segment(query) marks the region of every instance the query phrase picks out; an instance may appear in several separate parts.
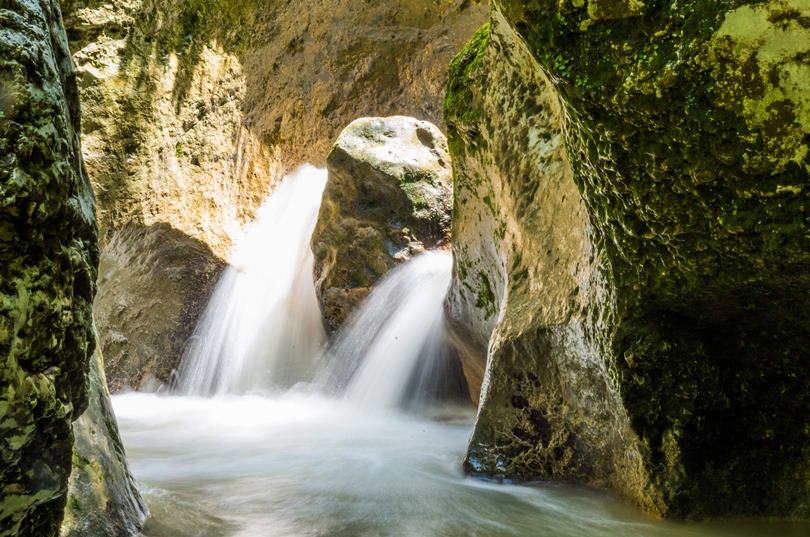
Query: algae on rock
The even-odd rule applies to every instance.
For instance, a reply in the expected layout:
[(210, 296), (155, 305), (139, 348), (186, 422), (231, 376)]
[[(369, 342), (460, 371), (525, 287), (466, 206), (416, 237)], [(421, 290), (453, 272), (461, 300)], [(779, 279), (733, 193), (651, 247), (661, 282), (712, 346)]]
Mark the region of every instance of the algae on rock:
[[(539, 1), (495, 0), (492, 16), (504, 36), (510, 27), (518, 35), (506, 45), (491, 38), (484, 54), (467, 49), (464, 63), (452, 70), (446, 112), (456, 176), (458, 278), (450, 304), (463, 326), (485, 338), (494, 327), (487, 379), (467, 462), (473, 470), (522, 478), (559, 478), (609, 487), (666, 516), (747, 515), (793, 518), (810, 518), (810, 300), (809, 176), (807, 55), (810, 6), (802, 0), (642, 2), (633, 0)], [(534, 207), (542, 193), (542, 166), (509, 184), (517, 209), (510, 206), (498, 160), (538, 158), (560, 132), (576, 190)], [(527, 62), (560, 104), (555, 126), (544, 113), (500, 136), (497, 116), (516, 109), (530, 115), (539, 108), (531, 102), (515, 107), (509, 94), (530, 95), (499, 76), (498, 62)], [(560, 230), (541, 221), (533, 233), (545, 243), (541, 250), (528, 245), (509, 252), (516, 229), (535, 223), (530, 209), (549, 214), (569, 204), (573, 195), (585, 214), (575, 225), (566, 209), (561, 221), (584, 240), (581, 250), (555, 237)], [(579, 408), (619, 428), (603, 439), (577, 434), (567, 418)], [(538, 259), (566, 274), (552, 280), (531, 278)], [(588, 367), (578, 372), (560, 357), (568, 353)], [(473, 96), (471, 108), (457, 107), (459, 91)], [(482, 213), (481, 237), (465, 217)], [(484, 276), (494, 292), (498, 318), (490, 307)], [(522, 328), (510, 333), (512, 319), (522, 318)], [(472, 195), (464, 196), (464, 182), (475, 183)], [(580, 391), (583, 381), (605, 389)], [(486, 53), (500, 58), (487, 65)], [(547, 317), (555, 308), (566, 315)]]
[(81, 153), (78, 91), (58, 3), (53, 0), (18, 0), (0, 7), (0, 142), (0, 537), (51, 537), (58, 533), (64, 510), (68, 478), (71, 470), (72, 436), (71, 423), (87, 406), (87, 369), (95, 344), (92, 322), (92, 309), (98, 256), (93, 193), (84, 170)]
[(477, 356), (490, 355), (480, 410), (465, 465), (468, 471), (529, 480), (537, 478), (571, 481), (614, 490), (639, 503), (645, 503), (645, 477), (635, 439), (618, 394), (587, 330), (589, 304), (600, 299), (604, 291), (591, 241), (587, 211), (574, 180), (564, 145), (559, 99), (534, 59), (497, 9), (493, 10), (490, 23), (483, 27), (453, 63), (446, 104), (446, 118), (453, 155), (455, 209), (452, 237), (457, 272), (446, 304), (457, 340), (473, 342)]

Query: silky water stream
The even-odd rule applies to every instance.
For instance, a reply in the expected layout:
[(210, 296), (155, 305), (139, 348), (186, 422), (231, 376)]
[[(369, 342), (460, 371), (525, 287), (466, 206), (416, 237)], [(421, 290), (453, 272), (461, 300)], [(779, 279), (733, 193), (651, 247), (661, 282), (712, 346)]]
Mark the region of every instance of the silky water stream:
[(306, 166), (290, 176), (266, 202), (237, 245), (233, 266), (224, 273), (184, 357), (178, 384), (170, 394), (130, 393), (113, 399), (132, 470), (153, 513), (144, 532), (147, 537), (312, 537), (624, 536), (806, 536), (807, 526), (759, 523), (676, 524), (652, 520), (614, 499), (578, 488), (547, 484), (524, 486), (497, 484), (464, 476), (461, 464), (474, 416), (471, 408), (458, 404), (466, 390), (456, 359), (444, 344), (442, 302), (451, 278), (450, 254), (437, 252), (420, 255), (388, 275), (346, 324), (330, 348), (326, 350), (311, 278), (312, 256), (308, 246), (326, 177), (325, 171)]

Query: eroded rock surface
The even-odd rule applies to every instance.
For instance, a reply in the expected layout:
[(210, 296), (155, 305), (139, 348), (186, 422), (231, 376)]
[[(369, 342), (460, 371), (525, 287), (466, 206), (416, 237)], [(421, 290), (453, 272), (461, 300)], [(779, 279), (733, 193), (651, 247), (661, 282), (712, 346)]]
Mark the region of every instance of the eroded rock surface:
[(318, 220), (312, 239), (315, 262), (316, 289), (327, 329), (334, 332), (380, 278), (398, 263), (405, 261), (415, 254), (445, 245), (449, 238), (452, 202), (451, 174), (446, 138), (434, 124), (407, 117), (397, 116), (388, 118), (365, 118), (354, 121), (341, 133), (327, 160), (329, 175)]
[(93, 194), (83, 166), (80, 144), (79, 105), (75, 76), (57, 2), (49, 0), (18, 0), (0, 5), (0, 537), (49, 537), (57, 534), (63, 516), (72, 451), (71, 423), (87, 406), (87, 369), (95, 344), (91, 318), (98, 257)]
[(523, 479), (561, 479), (614, 489), (652, 511), (670, 516), (743, 515), (810, 518), (810, 373), (808, 369), (810, 241), (807, 236), (808, 176), (808, 4), (798, 0), (755, 2), (520, 1), (496, 0), (490, 29), (482, 30), (454, 64), (445, 108), (455, 170), (457, 220), (454, 230), (458, 278), (448, 306), (459, 326), (491, 346), (480, 411), (467, 459), (469, 470)]
[[(197, 274), (200, 244), (213, 254), (203, 265), (214, 266), (228, 260), (232, 236), (247, 221), (284, 174), (306, 161), (321, 166), (337, 134), (354, 118), (372, 115), (406, 114), (441, 123), (441, 95), (450, 58), (485, 17), (486, 7), (482, 2), (463, 0), (444, 2), (401, 0), (363, 4), (322, 0), (306, 3), (254, 1), (64, 0), (63, 6), (79, 71), (85, 114), (83, 151), (98, 198), (100, 227), (103, 235), (102, 265), (116, 265), (118, 255), (108, 248), (135, 249), (144, 244), (123, 245), (128, 224), (150, 228), (166, 225), (189, 238), (177, 241), (177, 253), (169, 257), (143, 252), (156, 262), (149, 271), (142, 263), (137, 278), (126, 279), (116, 290), (101, 281), (98, 303), (113, 312), (125, 295), (131, 314), (111, 319), (103, 313), (97, 317), (103, 351), (110, 364), (131, 358), (133, 365), (107, 371), (111, 389), (138, 385), (144, 375), (134, 373), (139, 364), (148, 364), (161, 383), (180, 360), (175, 338), (195, 324), (203, 309), (190, 306), (205, 303), (211, 284), (193, 277), (179, 295), (156, 309), (146, 309), (152, 300), (140, 290), (160, 288), (166, 273)], [(144, 325), (126, 320), (140, 317), (153, 319), (148, 345), (136, 345)], [(163, 354), (159, 364), (153, 362), (153, 348)]]
[(61, 531), (61, 537), (125, 537), (139, 535), (148, 511), (129, 472), (125, 451), (119, 435), (117, 422), (112, 407), (104, 373), (104, 360), (97, 350), (91, 361), (89, 380), (89, 407), (73, 426), (75, 441), (73, 452), (73, 468), (69, 483), (68, 501), (65, 518)]
[[(100, 260), (98, 286), (105, 290), (97, 295), (93, 310), (98, 319), (99, 342), (109, 354), (105, 356), (105, 370), (112, 377), (108, 382), (111, 391), (142, 390), (151, 391), (171, 382), (176, 362), (174, 357), (181, 356), (218, 277), (225, 265), (204, 242), (196, 240), (166, 224), (144, 225), (132, 222), (114, 232), (108, 240)], [(166, 326), (167, 318), (175, 321)]]

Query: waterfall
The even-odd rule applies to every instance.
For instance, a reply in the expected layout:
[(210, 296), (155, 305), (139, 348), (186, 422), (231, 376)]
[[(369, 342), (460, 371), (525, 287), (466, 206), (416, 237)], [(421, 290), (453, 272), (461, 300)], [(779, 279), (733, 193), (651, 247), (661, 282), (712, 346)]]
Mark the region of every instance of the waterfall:
[[(442, 389), (435, 384), (444, 380), (463, 384), (463, 377), (448, 352), (445, 337), (443, 303), (451, 279), (452, 257), (448, 252), (430, 252), (421, 255), (393, 270), (384, 278), (350, 318), (327, 354), (328, 363), (320, 380), (327, 388), (366, 408), (383, 408), (401, 405), (408, 399), (424, 400)], [(464, 392), (463, 385), (449, 391)]]
[(303, 166), (287, 178), (259, 209), (255, 221), (247, 227), (237, 241), (231, 265), (224, 272), (196, 328), (182, 361), (179, 377), (178, 391), (190, 395), (235, 394), (290, 385), (308, 377), (325, 338), (312, 278), (314, 260), (309, 243), (316, 221), (327, 176), (327, 171), (310, 166)]

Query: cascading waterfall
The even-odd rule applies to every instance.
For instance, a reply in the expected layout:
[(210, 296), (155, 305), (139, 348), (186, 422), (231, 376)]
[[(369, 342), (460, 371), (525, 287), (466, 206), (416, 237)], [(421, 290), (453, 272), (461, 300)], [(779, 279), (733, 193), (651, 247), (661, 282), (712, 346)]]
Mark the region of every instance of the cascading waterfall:
[(445, 338), (443, 304), (452, 276), (452, 257), (450, 253), (437, 251), (422, 254), (393, 270), (384, 278), (350, 318), (327, 354), (328, 362), (319, 380), (331, 392), (343, 393), (347, 399), (365, 408), (385, 408), (425, 400), (445, 386), (436, 386), (437, 383), (457, 384), (442, 391), (459, 393), (464, 391), (463, 378), (459, 369), (454, 367), (454, 356), (449, 356)]
[(289, 385), (307, 379), (325, 338), (312, 279), (314, 258), (308, 243), (315, 225), (327, 176), (327, 171), (310, 166), (304, 166), (285, 179), (258, 211), (255, 221), (247, 227), (237, 242), (231, 265), (225, 270), (195, 331), (180, 368), (178, 392), (192, 395), (234, 394)]

